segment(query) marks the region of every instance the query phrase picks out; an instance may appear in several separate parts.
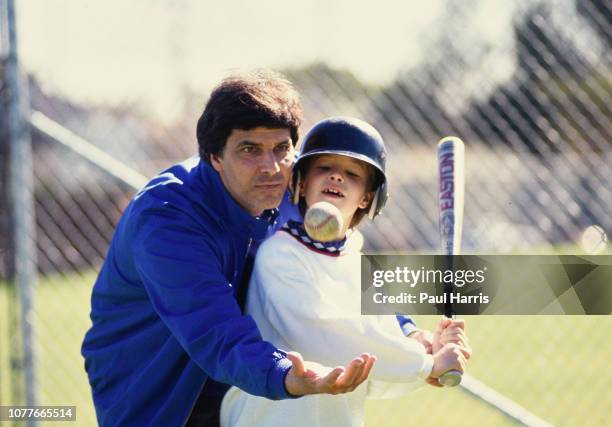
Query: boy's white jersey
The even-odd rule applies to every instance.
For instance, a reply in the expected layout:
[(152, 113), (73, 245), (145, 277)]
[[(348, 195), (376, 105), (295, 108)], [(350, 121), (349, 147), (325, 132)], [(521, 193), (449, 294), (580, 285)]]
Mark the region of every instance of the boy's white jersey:
[(346, 250), (338, 257), (312, 250), (285, 231), (279, 231), (259, 247), (248, 291), (247, 312), (255, 319), (264, 339), (283, 349), (301, 352), (305, 360), (314, 361), (331, 367), (345, 366), (357, 355), (366, 352), (377, 355), (377, 361), (367, 382), (359, 386), (354, 392), (337, 395), (320, 394), (279, 401), (253, 396), (235, 387), (230, 389), (223, 400), (221, 415), (221, 426), (335, 426), (362, 426), (364, 422), (364, 404), (367, 397), (382, 398), (399, 396), (423, 384), (433, 366), (433, 360), (421, 344), (404, 336), (394, 316), (361, 316), (360, 251), (362, 239), (357, 231), (348, 238)]

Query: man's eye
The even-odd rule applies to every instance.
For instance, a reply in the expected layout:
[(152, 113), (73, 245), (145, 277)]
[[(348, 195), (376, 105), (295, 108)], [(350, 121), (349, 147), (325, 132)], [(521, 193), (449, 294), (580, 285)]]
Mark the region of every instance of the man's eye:
[(241, 148), (241, 151), (245, 153), (251, 153), (255, 152), (255, 147), (251, 146), (245, 146)]
[(282, 152), (289, 152), (291, 148), (292, 147), (288, 144), (284, 144), (276, 147), (277, 151)]

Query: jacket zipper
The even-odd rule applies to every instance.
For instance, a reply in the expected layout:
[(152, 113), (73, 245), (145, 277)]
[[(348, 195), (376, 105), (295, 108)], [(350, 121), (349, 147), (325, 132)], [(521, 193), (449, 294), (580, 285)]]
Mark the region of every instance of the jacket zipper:
[(249, 238), (249, 239), (248, 243), (247, 248), (244, 259), (246, 260), (248, 257), (249, 252), (252, 245), (253, 239), (254, 238)]
[(190, 418), (192, 414), (196, 404), (199, 399), (200, 395), (202, 392), (207, 381), (205, 380), (203, 385), (201, 386), (200, 391), (199, 391), (195, 400), (192, 405), (188, 415), (184, 422), (182, 426), (185, 427)]

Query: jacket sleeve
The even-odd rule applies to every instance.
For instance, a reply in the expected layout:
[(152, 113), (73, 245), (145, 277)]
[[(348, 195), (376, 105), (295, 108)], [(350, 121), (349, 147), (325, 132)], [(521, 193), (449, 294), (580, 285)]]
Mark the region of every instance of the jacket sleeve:
[(155, 311), (192, 359), (211, 377), (217, 381), (236, 386), (252, 394), (274, 399), (289, 398), (283, 382), (291, 364), (284, 353), (262, 339), (255, 323), (250, 316), (243, 316), (233, 293), (232, 285), (225, 278), (222, 267), (222, 254), (211, 233), (184, 213), (170, 208), (145, 211), (141, 213), (139, 224), (135, 228), (133, 242), (136, 268)]
[(378, 359), (369, 379), (396, 382), (412, 382), (429, 375), (433, 365), (433, 359), (418, 342), (404, 337), (394, 317), (360, 315), (359, 311), (349, 311), (343, 301), (337, 301), (316, 282), (316, 267), (307, 266), (299, 254), (288, 247), (274, 247), (265, 243), (258, 253), (252, 279), (250, 292), (254, 292), (258, 303), (263, 305), (266, 318), (284, 341), (293, 349), (301, 352), (305, 358), (330, 366), (345, 365), (353, 358), (365, 352), (376, 355)]

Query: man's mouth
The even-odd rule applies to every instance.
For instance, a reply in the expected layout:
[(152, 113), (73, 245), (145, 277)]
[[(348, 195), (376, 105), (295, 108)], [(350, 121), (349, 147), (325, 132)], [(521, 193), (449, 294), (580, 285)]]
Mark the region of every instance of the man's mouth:
[(331, 187), (330, 187), (323, 189), (322, 193), (329, 197), (336, 198), (344, 198), (345, 196), (339, 189)]
[(254, 186), (258, 189), (267, 190), (273, 190), (281, 188), (283, 186), (283, 182), (271, 182), (269, 183), (265, 183), (257, 184)]

